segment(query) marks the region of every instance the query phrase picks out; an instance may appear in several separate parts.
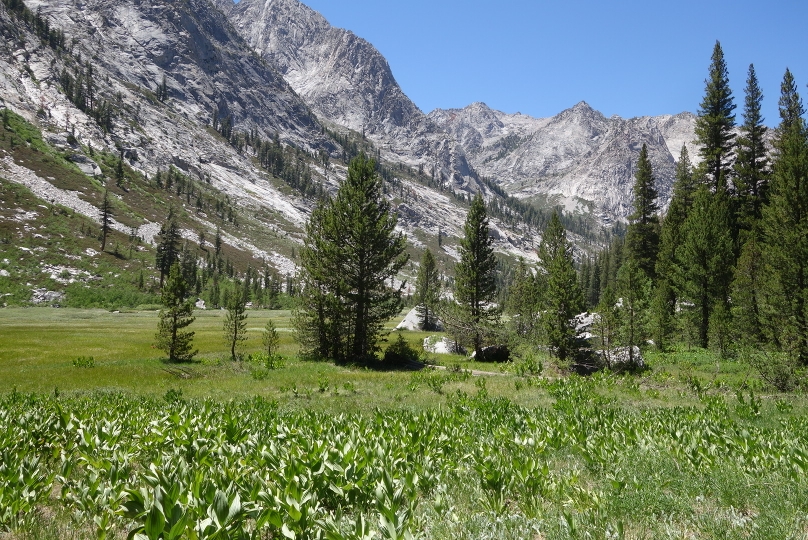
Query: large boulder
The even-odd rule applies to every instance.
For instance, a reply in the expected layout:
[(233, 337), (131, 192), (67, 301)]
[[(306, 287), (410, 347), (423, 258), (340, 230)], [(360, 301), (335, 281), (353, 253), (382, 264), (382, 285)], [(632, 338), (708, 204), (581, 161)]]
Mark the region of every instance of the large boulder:
[(32, 289), (31, 303), (36, 304), (52, 304), (61, 301), (64, 297), (64, 293), (53, 291), (44, 288)]
[(82, 154), (72, 154), (69, 159), (85, 174), (89, 176), (98, 176), (102, 174), (100, 167), (90, 158)]
[(477, 358), (476, 351), (472, 353), (471, 357), (478, 361), (485, 362), (494, 362), (501, 363), (509, 361), (510, 357), (510, 352), (507, 345), (495, 345), (482, 348), (479, 358)]
[(646, 367), (639, 347), (635, 345), (631, 349), (628, 347), (619, 347), (605, 351), (599, 351), (604, 364), (609, 368), (613, 370), (621, 370), (640, 369)]
[[(403, 330), (416, 331), (421, 331), (420, 325), (421, 321), (417, 306), (409, 311), (403, 320), (393, 329), (397, 331)], [(441, 322), (437, 320), (436, 328), (433, 330), (440, 331), (444, 330)]]
[(424, 339), (423, 347), (426, 352), (438, 354), (444, 354), (463, 353), (462, 348), (454, 341), (446, 337), (431, 336)]

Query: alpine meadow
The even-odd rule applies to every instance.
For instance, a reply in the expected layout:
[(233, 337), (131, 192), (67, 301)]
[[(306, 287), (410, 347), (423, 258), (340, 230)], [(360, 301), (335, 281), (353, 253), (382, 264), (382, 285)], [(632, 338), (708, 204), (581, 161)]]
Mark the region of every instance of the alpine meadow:
[[(765, 95), (769, 72), (749, 64), (741, 96), (720, 42), (704, 54), (703, 96), (692, 112), (626, 119), (602, 114), (583, 101), (548, 119), (497, 111), (482, 103), (424, 113), (404, 94), (384, 56), (371, 44), (296, 0), (171, 0), (160, 3), (131, 0), (1, 0), (0, 5), (0, 437), (0, 540), (171, 540), (648, 539), (805, 539), (808, 528), (808, 134), (799, 73), (785, 69), (778, 96)], [(777, 102), (779, 118), (764, 119), (764, 105)]]

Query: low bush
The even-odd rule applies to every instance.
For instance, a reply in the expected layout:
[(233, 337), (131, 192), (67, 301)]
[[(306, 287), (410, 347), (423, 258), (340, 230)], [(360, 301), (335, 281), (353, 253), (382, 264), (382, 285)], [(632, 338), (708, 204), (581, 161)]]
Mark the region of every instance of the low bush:
[(73, 366), (81, 368), (91, 368), (95, 367), (94, 357), (90, 356), (80, 356), (73, 361)]
[(385, 352), (383, 360), (385, 366), (394, 367), (401, 367), (420, 362), (420, 353), (406, 341), (399, 331), (396, 341), (389, 346)]

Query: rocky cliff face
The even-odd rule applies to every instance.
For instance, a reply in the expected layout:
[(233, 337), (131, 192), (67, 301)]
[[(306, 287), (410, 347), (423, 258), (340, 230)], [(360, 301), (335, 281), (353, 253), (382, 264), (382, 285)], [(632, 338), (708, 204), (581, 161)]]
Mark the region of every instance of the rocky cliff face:
[[(27, 40), (16, 52), (11, 48), (10, 62), (1, 65), (3, 94), (13, 108), (31, 120), (40, 111), (37, 122), (48, 131), (73, 133), (82, 144), (117, 153), (117, 148), (124, 148), (132, 166), (150, 175), (171, 165), (209, 183), (231, 196), (251, 204), (269, 205), (293, 223), (303, 224), (305, 216), (287, 196), (282, 196), (248, 156), (237, 151), (210, 128), (216, 112), (221, 120), (229, 116), (238, 130), (254, 130), (266, 139), (277, 133), (282, 140), (310, 150), (334, 146), (323, 136), (315, 116), (279, 74), (252, 53), (221, 12), (206, 0), (167, 3), (127, 0), (108, 2), (101, 0), (74, 0), (70, 1), (30, 0), (27, 6), (64, 31), (72, 52), (57, 54), (35, 38)], [(91, 64), (98, 98), (111, 101), (114, 111), (111, 130), (104, 133), (87, 114), (77, 109), (63, 93), (60, 78), (63, 72), (74, 73)], [(164, 77), (168, 96), (162, 103), (155, 99), (154, 92)]]
[[(215, 110), (220, 120), (230, 116), (237, 131), (257, 133), (265, 140), (277, 134), (289, 165), (309, 170), (313, 183), (333, 192), (345, 172), (340, 143), (330, 138), (307, 102), (289, 85), (271, 60), (257, 55), (220, 10), (208, 0), (189, 0), (156, 3), (138, 0), (67, 0), (28, 0), (28, 8), (65, 32), (68, 50), (56, 51), (35, 36), (27, 25), (0, 8), (0, 108), (7, 107), (36, 125), (53, 145), (67, 153), (89, 177), (101, 173), (93, 161), (93, 150), (118, 155), (121, 149), (129, 166), (151, 177), (171, 166), (227, 197), (240, 214), (241, 227), (224, 235), (225, 242), (263, 259), (286, 274), (294, 269), (293, 257), (315, 199), (306, 198), (257, 165), (254, 147), (236, 148), (211, 128)], [(383, 157), (395, 157), (385, 164), (396, 178), (391, 179), (390, 198), (399, 212), (400, 226), (415, 247), (434, 242), (440, 231), (448, 259), (456, 255), (454, 248), (465, 218), (464, 204), (452, 192), (480, 189), (461, 149), (448, 143), (446, 135), (433, 127), (428, 138), (399, 139), (408, 149), (424, 145), (423, 155), (429, 157), (446, 180), (442, 190), (427, 187), (412, 170), (399, 164), (424, 164), (413, 153), (393, 151), (372, 134)], [(61, 80), (65, 73), (76, 76), (92, 65), (95, 98), (109, 101), (114, 111), (108, 130), (103, 130), (91, 115), (80, 110), (65, 93)], [(495, 221), (500, 250), (530, 255), (536, 238), (524, 238)], [(186, 208), (191, 223), (183, 234), (192, 241), (200, 231), (212, 239), (219, 222), (195, 210), (191, 199)], [(17, 163), (0, 164), (0, 177), (13, 182), (21, 174), (48, 194), (53, 180), (20, 170)], [(58, 192), (67, 205), (96, 219), (95, 197)], [(151, 239), (168, 209), (160, 207), (132, 222), (141, 231), (151, 231)], [(421, 127), (432, 125), (419, 110), (413, 109), (413, 122)], [(168, 96), (162, 101), (154, 95), (164, 78)], [(99, 182), (86, 179), (88, 193), (98, 190)], [(409, 130), (407, 122), (398, 125), (391, 119), (391, 130)], [(331, 123), (340, 132), (346, 128)], [(335, 159), (322, 160), (327, 153)]]
[(455, 137), (466, 151), (473, 166), (483, 175), (499, 183), (510, 193), (521, 198), (541, 196), (561, 202), (568, 209), (593, 210), (605, 222), (626, 217), (631, 211), (634, 168), (642, 145), (647, 144), (663, 204), (667, 201), (673, 180), (675, 164), (683, 144), (687, 144), (694, 155), (693, 130), (695, 117), (688, 113), (672, 116), (632, 118), (627, 120), (619, 117), (607, 118), (584, 102), (551, 118), (536, 119), (520, 114), (509, 115), (492, 109), (481, 103), (475, 103), (463, 109), (435, 110), (428, 116)]
[(629, 119), (606, 118), (583, 102), (553, 118), (537, 119), (519, 114), (507, 115), (479, 103), (457, 110), (436, 110), (426, 116), (409, 100), (398, 85), (387, 62), (373, 46), (349, 31), (331, 27), (321, 15), (296, 0), (215, 0), (237, 29), (260, 56), (276, 67), (293, 88), (323, 120), (364, 133), (381, 148), (384, 157), (443, 175), (453, 190), (474, 191), (482, 186), (476, 179), (476, 172), (499, 183), (508, 193), (523, 198), (561, 202), (569, 210), (593, 211), (605, 223), (624, 218), (631, 212), (633, 169), (642, 144), (647, 144), (655, 169), (664, 205), (673, 179), (674, 164), (684, 143), (692, 144), (694, 116), (689, 114)]
[[(282, 141), (310, 151), (337, 147), (323, 135), (316, 117), (276, 70), (254, 54), (221, 12), (206, 0), (158, 3), (136, 0), (105, 1), (97, 0), (28, 0), (27, 7), (65, 33), (67, 51), (55, 51), (28, 30), (28, 26), (0, 7), (0, 107), (7, 107), (36, 125), (53, 145), (67, 153), (90, 177), (101, 172), (92, 160), (93, 150), (118, 155), (122, 150), (129, 166), (153, 178), (156, 172), (173, 167), (216, 190), (247, 214), (264, 216), (255, 227), (299, 241), (312, 202), (290, 193), (283, 183), (257, 168), (250, 153), (238, 151), (210, 127), (215, 110), (222, 119), (230, 115), (238, 130), (256, 132), (266, 139), (277, 133)], [(88, 66), (92, 67), (95, 99), (110, 102), (113, 112), (108, 131), (104, 129), (65, 94), (61, 80), (64, 74), (87, 77)], [(272, 251), (278, 247), (256, 241), (242, 228), (245, 238), (225, 237), (228, 243), (289, 271), (294, 265)], [(184, 234), (190, 238), (203, 230), (210, 239), (217, 226), (212, 218), (194, 210), (191, 200), (187, 211), (196, 224)], [(166, 208), (155, 208), (133, 223), (140, 231), (152, 231), (165, 216)], [(12, 163), (0, 168), (0, 176), (12, 181), (22, 176)], [(161, 102), (154, 94), (164, 77), (168, 96)], [(76, 210), (89, 215), (96, 213), (77, 203)], [(87, 193), (95, 189), (87, 178)], [(80, 193), (87, 203), (95, 199)], [(54, 179), (40, 178), (42, 185)]]
[(452, 184), (452, 189), (470, 192), (483, 188), (476, 180), (476, 174), (469, 166), (464, 151), (424, 114), (404, 93), (397, 83), (385, 58), (368, 42), (349, 31), (333, 27), (318, 13), (296, 0), (242, 0), (235, 4), (230, 0), (217, 0), (218, 5), (257, 53), (278, 69), (285, 79), (322, 119), (367, 135), (379, 148), (384, 158), (433, 171)]

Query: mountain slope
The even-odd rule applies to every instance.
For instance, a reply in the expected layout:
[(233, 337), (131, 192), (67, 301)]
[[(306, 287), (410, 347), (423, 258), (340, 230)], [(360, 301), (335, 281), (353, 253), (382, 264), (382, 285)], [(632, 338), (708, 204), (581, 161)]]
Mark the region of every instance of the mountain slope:
[[(116, 203), (114, 244), (130, 243), (129, 236), (142, 238), (142, 262), (147, 281), (153, 260), (149, 250), (171, 207), (181, 219), (182, 236), (200, 258), (208, 257), (211, 241), (220, 229), (226, 255), (237, 273), (266, 266), (281, 275), (296, 273), (296, 257), (304, 235), (304, 225), (319, 195), (334, 192), (345, 173), (348, 158), (359, 151), (383, 157), (380, 172), (386, 181), (387, 194), (399, 214), (399, 228), (408, 234), (415, 261), (426, 244), (434, 248), (445, 272), (450, 273), (466, 211), (467, 191), (479, 189), (475, 177), (457, 175), (443, 183), (398, 161), (390, 161), (359, 134), (331, 123), (328, 130), (270, 63), (256, 55), (219, 10), (207, 0), (160, 3), (131, 0), (78, 0), (66, 2), (29, 0), (30, 11), (10, 11), (2, 1), (0, 9), (0, 108), (21, 115), (21, 126), (0, 148), (0, 181), (8, 194), (23, 185), (31, 201), (26, 208), (2, 200), (2, 212), (10, 217), (48, 204), (78, 216), (87, 235), (82, 244), (97, 245), (99, 210), (106, 188)], [(41, 263), (60, 259), (58, 234), (43, 229), (37, 242), (29, 246), (31, 230), (15, 226), (1, 229), (0, 256), (12, 243), (41, 250)], [(492, 220), (499, 251), (530, 256), (538, 239), (522, 235), (518, 216), (505, 222)], [(39, 283), (9, 266), (20, 283)], [(70, 257), (89, 257), (80, 250)], [(488, 189), (489, 201), (498, 198)]]
[(540, 206), (561, 202), (568, 210), (594, 213), (604, 225), (624, 218), (631, 212), (633, 167), (643, 143), (648, 145), (664, 204), (667, 200), (673, 177), (674, 163), (684, 143), (692, 144), (694, 115), (688, 114), (630, 119), (606, 118), (583, 102), (553, 118), (535, 119), (521, 114), (507, 115), (478, 103), (462, 109), (432, 111), (427, 117), (409, 100), (398, 85), (386, 60), (373, 46), (351, 32), (333, 27), (318, 13), (296, 0), (215, 0), (255, 51), (273, 65), (322, 120), (363, 133), (380, 148), (382, 157), (420, 167), (442, 179), (451, 190), (470, 191), (485, 189), (476, 174), (492, 179), (510, 195), (529, 199)]
[(619, 117), (607, 118), (583, 102), (551, 118), (536, 119), (520, 114), (509, 115), (492, 109), (481, 103), (475, 103), (463, 109), (435, 110), (428, 116), (455, 137), (465, 149), (471, 163), (483, 176), (491, 178), (511, 194), (521, 198), (545, 198), (562, 202), (569, 209), (594, 210), (604, 222), (624, 218), (631, 212), (633, 169), (643, 144), (647, 145), (663, 203), (667, 201), (672, 183), (675, 163), (683, 144), (693, 147), (694, 116), (688, 113), (672, 116), (634, 118), (626, 120)]
[(363, 134), (375, 143), (384, 158), (424, 169), (434, 176), (443, 176), (451, 189), (471, 192), (485, 188), (477, 181), (475, 172), (468, 164), (464, 152), (407, 97), (397, 83), (385, 58), (368, 42), (349, 31), (333, 27), (318, 13), (296, 0), (242, 0), (235, 4), (230, 0), (216, 0), (219, 6), (254, 49), (280, 72), (294, 89), (322, 119)]

